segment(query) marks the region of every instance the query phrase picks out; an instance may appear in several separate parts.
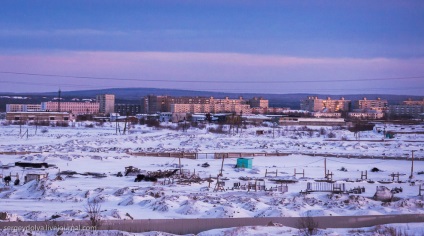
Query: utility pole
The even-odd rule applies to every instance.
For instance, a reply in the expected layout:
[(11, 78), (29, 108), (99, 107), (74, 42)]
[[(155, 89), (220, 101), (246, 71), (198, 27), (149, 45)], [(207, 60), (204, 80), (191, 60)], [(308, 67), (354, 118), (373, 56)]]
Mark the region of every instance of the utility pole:
[(61, 102), (61, 91), (59, 88), (58, 95), (58, 112), (62, 111), (61, 110), (61, 106), (60, 108)]
[(414, 152), (417, 150), (411, 150), (412, 155), (411, 170), (411, 176), (410, 174), (409, 179), (413, 179), (414, 178), (413, 174), (414, 164)]
[[(179, 167), (180, 175), (182, 175), (181, 162), (181, 158), (179, 155)], [(184, 156), (184, 152), (182, 152), (182, 156)]]
[(117, 113), (115, 113), (115, 117), (116, 131), (116, 136), (118, 133), (118, 117)]

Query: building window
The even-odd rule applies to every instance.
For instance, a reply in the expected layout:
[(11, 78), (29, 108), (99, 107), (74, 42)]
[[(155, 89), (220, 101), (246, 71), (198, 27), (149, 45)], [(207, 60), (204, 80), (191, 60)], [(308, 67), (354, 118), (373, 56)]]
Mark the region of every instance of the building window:
[(55, 120), (55, 117), (50, 117), (50, 120)]
[(14, 117), (14, 120), (20, 120), (20, 117)]

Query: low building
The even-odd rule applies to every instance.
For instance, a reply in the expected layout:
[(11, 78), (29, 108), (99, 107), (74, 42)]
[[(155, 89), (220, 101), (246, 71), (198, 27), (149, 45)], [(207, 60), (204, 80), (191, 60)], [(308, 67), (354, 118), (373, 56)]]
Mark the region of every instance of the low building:
[(313, 117), (318, 118), (341, 118), (342, 113), (332, 112), (313, 112), (312, 115)]
[(65, 122), (73, 121), (74, 119), (73, 115), (67, 112), (10, 112), (6, 113), (6, 119), (7, 121), (24, 122), (24, 123), (29, 122)]
[(24, 178), (24, 183), (30, 182), (30, 181), (34, 180), (39, 181), (48, 177), (48, 173), (44, 172), (40, 172), (36, 171), (38, 172), (31, 172), (26, 174)]
[(281, 117), (279, 121), (280, 125), (296, 125), (317, 126), (349, 126), (352, 124), (348, 122), (347, 122), (342, 118), (310, 118), (290, 117)]
[(159, 121), (162, 122), (168, 122), (172, 121), (172, 113), (170, 112), (163, 112), (159, 113)]
[(381, 119), (384, 117), (384, 113), (383, 112), (373, 111), (370, 111), (366, 112), (350, 112), (348, 113), (348, 117), (351, 119), (359, 119), (372, 120)]
[(272, 118), (267, 116), (261, 115), (243, 115), (242, 117), (242, 121), (249, 123), (258, 124), (260, 124), (266, 121), (272, 121)]

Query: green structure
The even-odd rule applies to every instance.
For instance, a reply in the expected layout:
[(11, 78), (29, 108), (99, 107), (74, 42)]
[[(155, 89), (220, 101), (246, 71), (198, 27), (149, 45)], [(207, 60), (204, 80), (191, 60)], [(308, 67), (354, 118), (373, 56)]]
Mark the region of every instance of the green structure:
[(238, 158), (237, 161), (237, 168), (247, 168), (252, 169), (252, 162), (253, 158)]

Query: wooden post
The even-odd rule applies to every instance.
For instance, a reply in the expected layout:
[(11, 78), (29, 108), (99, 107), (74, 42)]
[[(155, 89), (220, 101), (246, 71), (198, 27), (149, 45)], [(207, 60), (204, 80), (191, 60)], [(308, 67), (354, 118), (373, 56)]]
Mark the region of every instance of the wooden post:
[(410, 179), (414, 178), (413, 174), (414, 164), (414, 152), (417, 150), (411, 150), (412, 154), (412, 158), (411, 169), (411, 174), (409, 178)]
[(179, 162), (180, 176), (182, 174), (181, 163), (181, 156), (179, 156)]
[(363, 171), (361, 171), (361, 180), (364, 180), (364, 176), (366, 180), (367, 178), (367, 169), (365, 172), (365, 175)]
[(327, 173), (326, 162), (326, 158), (324, 158), (324, 170), (325, 168), (324, 173), (324, 177), (326, 178), (327, 177)]
[(220, 173), (220, 176), (223, 176), (222, 171), (223, 173), (223, 169), (224, 159), (225, 155), (222, 156), (222, 161)]

